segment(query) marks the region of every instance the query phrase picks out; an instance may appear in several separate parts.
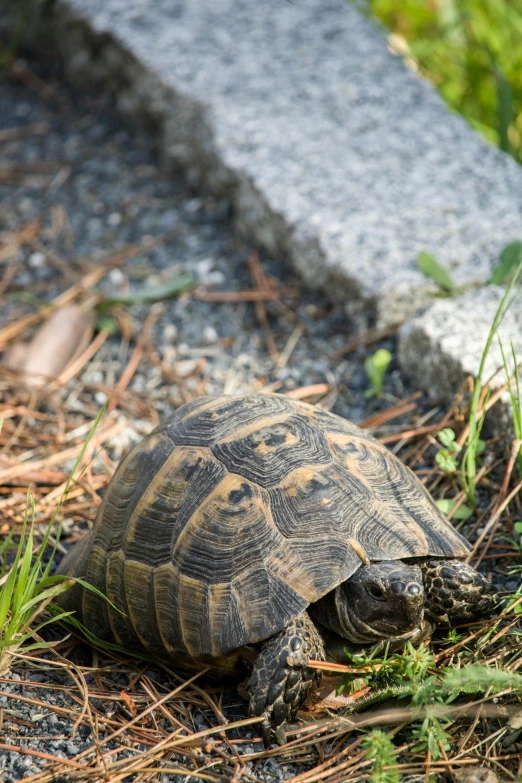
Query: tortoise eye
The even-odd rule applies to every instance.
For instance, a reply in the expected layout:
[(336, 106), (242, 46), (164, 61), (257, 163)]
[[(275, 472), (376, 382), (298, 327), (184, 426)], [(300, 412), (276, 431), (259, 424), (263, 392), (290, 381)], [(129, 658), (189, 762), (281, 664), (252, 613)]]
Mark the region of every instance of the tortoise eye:
[(375, 583), (372, 583), (367, 586), (367, 591), (371, 597), (377, 600), (385, 600), (385, 594), (383, 590), (379, 584)]

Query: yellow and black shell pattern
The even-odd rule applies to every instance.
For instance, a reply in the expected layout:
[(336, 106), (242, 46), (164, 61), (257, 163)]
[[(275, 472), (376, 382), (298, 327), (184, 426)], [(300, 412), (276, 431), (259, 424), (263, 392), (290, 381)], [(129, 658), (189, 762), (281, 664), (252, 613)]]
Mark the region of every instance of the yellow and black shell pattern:
[(91, 592), (75, 586), (71, 592), (84, 624), (98, 637), (115, 640), (126, 647), (145, 647), (150, 654), (165, 659), (206, 663), (228, 656), (238, 648), (271, 637), (314, 602), (355, 573), (366, 556), (371, 561), (429, 556), (464, 557), (470, 546), (449, 524), (415, 475), (384, 446), (355, 425), (335, 415), (277, 394), (204, 397), (182, 406), (173, 417), (138, 444), (120, 464), (105, 493), (92, 534), (65, 559), (65, 571), (84, 578), (105, 594), (121, 613)]

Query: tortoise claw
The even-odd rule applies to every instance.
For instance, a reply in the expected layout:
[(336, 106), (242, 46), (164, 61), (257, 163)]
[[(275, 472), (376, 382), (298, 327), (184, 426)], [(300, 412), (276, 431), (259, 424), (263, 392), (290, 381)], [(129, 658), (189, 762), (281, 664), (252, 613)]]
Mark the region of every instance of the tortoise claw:
[(278, 745), (283, 746), (287, 744), (286, 733), (283, 726), (274, 727), (268, 718), (268, 716), (265, 716), (265, 720), (261, 725), (261, 733), (265, 750), (269, 749), (274, 740)]

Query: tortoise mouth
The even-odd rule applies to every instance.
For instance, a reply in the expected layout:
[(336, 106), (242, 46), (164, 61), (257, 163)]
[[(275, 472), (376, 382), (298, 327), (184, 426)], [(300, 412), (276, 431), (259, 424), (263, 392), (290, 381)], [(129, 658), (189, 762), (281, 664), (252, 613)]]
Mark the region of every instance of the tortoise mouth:
[(381, 638), (392, 638), (409, 632), (413, 632), (423, 621), (423, 613), (416, 614), (414, 619), (406, 618), (401, 623), (399, 616), (392, 617), (388, 619), (381, 618), (372, 622), (371, 627)]

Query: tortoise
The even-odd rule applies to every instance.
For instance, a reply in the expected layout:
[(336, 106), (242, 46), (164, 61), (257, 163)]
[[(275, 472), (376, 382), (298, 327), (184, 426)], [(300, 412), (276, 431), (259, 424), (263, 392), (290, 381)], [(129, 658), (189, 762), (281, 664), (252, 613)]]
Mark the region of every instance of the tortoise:
[(149, 434), (122, 460), (106, 490), (92, 532), (66, 555), (59, 572), (87, 579), (121, 611), (115, 611), (107, 601), (76, 583), (61, 599), (94, 635), (149, 654), (184, 670), (206, 667), (219, 676), (245, 673), (245, 661), (253, 664), (247, 686), (250, 714), (265, 717), (262, 726), (265, 745), (274, 737), (283, 742), (285, 722), (294, 720), (298, 708), (320, 675), (307, 661), (325, 659), (327, 635), (359, 645), (424, 639), (434, 625), (451, 625), (483, 616), (494, 608), (494, 593), (489, 581), (464, 561), (471, 547), (442, 514), (415, 474), (373, 437), (349, 421), (311, 405), (278, 394), (251, 394), (243, 396), (208, 396), (181, 406), (172, 418)]

